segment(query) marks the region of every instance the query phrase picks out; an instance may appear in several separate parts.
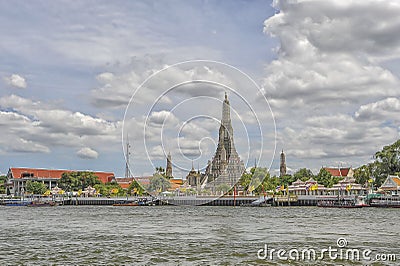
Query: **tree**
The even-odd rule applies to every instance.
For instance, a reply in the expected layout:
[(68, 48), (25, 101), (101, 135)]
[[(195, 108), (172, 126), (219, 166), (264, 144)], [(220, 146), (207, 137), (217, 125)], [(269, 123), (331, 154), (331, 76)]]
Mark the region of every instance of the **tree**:
[(155, 173), (150, 179), (150, 183), (148, 187), (148, 191), (153, 192), (161, 192), (167, 190), (171, 185), (169, 181), (165, 177), (158, 173)]
[(295, 172), (293, 176), (295, 180), (301, 179), (299, 180), (303, 181), (306, 181), (310, 179), (310, 178), (314, 178), (314, 175), (310, 169), (304, 168), (302, 168)]
[(368, 165), (363, 165), (356, 169), (355, 168), (354, 177), (357, 183), (363, 185), (367, 184), (372, 175), (371, 168), (371, 164), (366, 164)]
[(333, 186), (335, 184), (339, 182), (342, 178), (338, 177), (333, 177), (326, 169), (322, 168), (321, 168), (317, 176), (315, 176), (315, 180), (319, 183), (324, 185), (324, 186), (329, 188)]
[(131, 195), (138, 195), (140, 196), (144, 194), (145, 193), (145, 189), (135, 180), (133, 180), (129, 186), (127, 190), (127, 193)]
[(284, 175), (280, 177), (280, 182), (282, 186), (283, 184), (286, 188), (289, 184), (290, 185), (296, 180), (294, 176), (287, 174), (285, 175)]
[[(253, 174), (250, 172), (249, 174), (246, 170), (242, 175), (240, 179), (239, 180), (239, 185), (243, 187), (244, 190), (248, 190), (250, 183), (252, 179)], [(252, 169), (254, 169), (253, 167)], [(253, 172), (254, 174), (254, 171)]]
[(160, 166), (155, 168), (157, 174), (159, 174), (163, 176), (164, 177), (166, 177), (165, 170), (163, 167)]
[(387, 177), (389, 175), (400, 175), (400, 140), (398, 140), (390, 145), (384, 146), (381, 151), (377, 151), (374, 156), (375, 161), (361, 166), (355, 170), (355, 174), (356, 182), (360, 184), (365, 184), (372, 176), (374, 181), (374, 187), (380, 187)]
[(375, 157), (377, 162), (381, 163), (380, 167), (383, 172), (388, 175), (389, 174), (393, 174), (400, 173), (400, 140), (397, 140), (396, 142), (390, 145), (386, 146), (384, 146), (382, 150), (375, 153)]
[(95, 184), (94, 187), (98, 193), (99, 193), (103, 196), (108, 196), (106, 197), (113, 196), (122, 196), (126, 195), (126, 191), (116, 182), (115, 181), (111, 182), (108, 182), (104, 184), (103, 183)]
[(6, 192), (5, 183), (7, 179), (7, 176), (1, 175), (0, 178), (0, 194), (5, 194)]
[(48, 189), (48, 188), (45, 184), (41, 182), (28, 180), (26, 184), (26, 191), (33, 194), (41, 195), (45, 193)]
[(216, 191), (219, 191), (224, 193), (228, 192), (231, 188), (228, 184), (223, 184), (225, 183), (221, 184), (216, 187)]
[(93, 172), (83, 171), (79, 171), (77, 172), (68, 172), (63, 173), (61, 178), (58, 183), (59, 187), (66, 191), (74, 191), (83, 190), (89, 186), (93, 187), (98, 184), (101, 184), (101, 182), (98, 178)]

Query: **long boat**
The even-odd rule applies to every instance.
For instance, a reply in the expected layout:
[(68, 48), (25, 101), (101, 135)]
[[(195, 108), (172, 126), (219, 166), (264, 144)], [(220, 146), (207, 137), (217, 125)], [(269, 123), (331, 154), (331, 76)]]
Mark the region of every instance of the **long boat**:
[(59, 204), (53, 201), (33, 201), (29, 204), (25, 206), (32, 207), (51, 207), (56, 206)]
[(120, 203), (114, 203), (113, 206), (139, 206), (139, 204), (135, 202), (127, 202), (123, 203), (124, 202)]
[(0, 205), (9, 206), (26, 206), (32, 202), (29, 200), (13, 199), (5, 199), (0, 202)]
[(331, 208), (361, 208), (364, 206), (361, 204), (356, 204), (356, 201), (353, 199), (339, 199), (336, 197), (334, 198), (322, 198), (318, 200), (317, 205), (318, 207)]

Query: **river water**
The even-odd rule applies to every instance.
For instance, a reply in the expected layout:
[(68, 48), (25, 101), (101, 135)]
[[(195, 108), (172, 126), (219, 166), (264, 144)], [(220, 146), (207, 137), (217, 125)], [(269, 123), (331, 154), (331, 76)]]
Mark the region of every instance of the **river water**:
[[(399, 216), (400, 210), (371, 208), (353, 209), (332, 209), (313, 207), (241, 207), (159, 206), (137, 207), (87, 206), (65, 206), (37, 208), (0, 206), (0, 265), (261, 265), (400, 265), (400, 247), (399, 243), (400, 229)], [(325, 253), (321, 257), (321, 249), (331, 247), (343, 252), (350, 248), (362, 251), (370, 250), (366, 257), (330, 257)], [(317, 258), (297, 256), (293, 251), (289, 260), (288, 255), (293, 249), (298, 250), (299, 254), (305, 250), (316, 249)], [(271, 259), (271, 249), (283, 249), (286, 253), (279, 257), (274, 252)], [(385, 262), (375, 262), (377, 253)], [(340, 237), (342, 241), (339, 248), (337, 241)], [(396, 255), (397, 261), (393, 261), (392, 254)]]

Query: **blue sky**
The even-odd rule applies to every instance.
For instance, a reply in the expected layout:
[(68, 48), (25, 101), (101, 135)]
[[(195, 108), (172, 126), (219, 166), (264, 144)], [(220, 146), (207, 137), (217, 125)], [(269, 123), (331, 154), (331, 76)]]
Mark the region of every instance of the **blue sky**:
[[(2, 37), (0, 44), (0, 125), (3, 137), (0, 143), (1, 172), (6, 172), (9, 166), (103, 170), (115, 172), (118, 177), (124, 174), (124, 161), (121, 141), (122, 121), (126, 106), (132, 93), (151, 73), (181, 61), (200, 59), (220, 61), (241, 69), (255, 80), (270, 103), (274, 117), (270, 113), (257, 89), (242, 79), (237, 79), (238, 73), (221, 66), (209, 66), (211, 70), (206, 73), (197, 65), (171, 69), (165, 79), (160, 78), (136, 95), (141, 102), (129, 111), (130, 138), (133, 144), (132, 167), (136, 175), (148, 174), (153, 170), (140, 141), (145, 137), (138, 132), (153, 102), (164, 90), (165, 86), (186, 78), (200, 77), (237, 86), (239, 94), (247, 97), (260, 118), (265, 146), (262, 151), (257, 150), (257, 128), (238, 97), (231, 95), (237, 117), (233, 117), (239, 153), (251, 162), (261, 153), (260, 165), (269, 166), (274, 151), (273, 117), (277, 128), (277, 148), (287, 150), (288, 166), (293, 171), (304, 166), (316, 171), (323, 165), (358, 166), (369, 161), (375, 151), (399, 138), (399, 68), (400, 37), (398, 37), (400, 8), (396, 1), (298, 1), (206, 1), (0, 1), (0, 29)], [(185, 87), (164, 98), (164, 105), (160, 105), (148, 116), (155, 121), (170, 120), (173, 126), (166, 129), (164, 137), (176, 162), (184, 170), (175, 172), (181, 178), (186, 168), (191, 167), (191, 158), (202, 167), (213, 154), (218, 125), (210, 120), (199, 119), (185, 129), (181, 127), (188, 118), (187, 114), (211, 115), (218, 120), (221, 114), (218, 99), (222, 99), (224, 90), (215, 86), (205, 87), (200, 86), (195, 88)], [(215, 99), (210, 103), (194, 102), (173, 113), (170, 109), (189, 97), (196, 100), (200, 93)], [(156, 165), (164, 164), (158, 141), (151, 138), (149, 145), (151, 161)], [(181, 146), (174, 146), (173, 141), (179, 128), (183, 130)], [(249, 138), (255, 150), (246, 153)], [(150, 134), (160, 134), (155, 122)], [(278, 163), (275, 159), (272, 163), (272, 171), (277, 168)]]

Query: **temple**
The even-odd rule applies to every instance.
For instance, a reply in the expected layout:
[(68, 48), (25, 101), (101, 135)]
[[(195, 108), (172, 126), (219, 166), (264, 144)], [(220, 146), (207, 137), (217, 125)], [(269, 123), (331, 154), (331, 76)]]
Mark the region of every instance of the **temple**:
[(283, 150), (282, 151), (280, 157), (280, 177), (284, 176), (285, 174), (286, 176), (286, 157)]
[(223, 102), (221, 125), (220, 123), (218, 145), (214, 157), (208, 163), (205, 174), (205, 179), (208, 187), (215, 191), (218, 186), (225, 183), (231, 187), (237, 183), (245, 169), (244, 165), (239, 156), (235, 148), (233, 135), (233, 131), (230, 114), (230, 105), (226, 92), (225, 94), (225, 98)]

